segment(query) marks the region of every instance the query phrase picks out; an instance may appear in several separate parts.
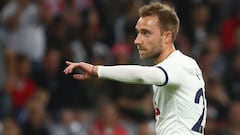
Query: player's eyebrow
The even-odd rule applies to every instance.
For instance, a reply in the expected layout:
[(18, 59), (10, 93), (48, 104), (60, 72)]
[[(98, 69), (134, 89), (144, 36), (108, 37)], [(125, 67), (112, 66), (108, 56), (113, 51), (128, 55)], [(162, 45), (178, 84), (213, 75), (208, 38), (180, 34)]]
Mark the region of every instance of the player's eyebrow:
[(138, 30), (138, 32), (145, 34), (147, 33), (151, 33), (151, 31), (150, 30), (145, 28), (140, 28), (142, 29)]
[(147, 29), (143, 28), (144, 29), (140, 29), (141, 32), (151, 32)]

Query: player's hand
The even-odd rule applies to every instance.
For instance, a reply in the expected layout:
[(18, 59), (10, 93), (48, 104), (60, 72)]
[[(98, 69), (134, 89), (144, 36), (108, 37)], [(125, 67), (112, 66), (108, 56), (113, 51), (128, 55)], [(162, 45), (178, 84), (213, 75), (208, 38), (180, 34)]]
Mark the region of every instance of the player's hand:
[(63, 72), (66, 74), (68, 74), (72, 73), (74, 69), (79, 69), (83, 71), (85, 73), (81, 74), (75, 74), (74, 73), (73, 78), (80, 80), (83, 80), (97, 77), (98, 76), (97, 73), (98, 69), (96, 65), (95, 67), (94, 65), (82, 62), (78, 63), (74, 63), (69, 61), (66, 61), (67, 66), (68, 65), (64, 70)]

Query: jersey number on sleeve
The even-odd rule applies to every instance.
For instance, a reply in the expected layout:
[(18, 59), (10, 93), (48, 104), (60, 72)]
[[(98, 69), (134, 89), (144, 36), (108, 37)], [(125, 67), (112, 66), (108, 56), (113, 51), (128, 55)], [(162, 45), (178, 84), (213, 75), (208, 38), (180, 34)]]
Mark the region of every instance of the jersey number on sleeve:
[(205, 97), (204, 99), (203, 89), (201, 87), (197, 92), (195, 96), (195, 103), (199, 104), (201, 96), (203, 99), (203, 107), (204, 105), (202, 113), (198, 120), (194, 125), (192, 128), (192, 130), (197, 132), (202, 133), (203, 131), (203, 126), (201, 125), (204, 117), (205, 109), (205, 101), (204, 103), (205, 99), (204, 101)]

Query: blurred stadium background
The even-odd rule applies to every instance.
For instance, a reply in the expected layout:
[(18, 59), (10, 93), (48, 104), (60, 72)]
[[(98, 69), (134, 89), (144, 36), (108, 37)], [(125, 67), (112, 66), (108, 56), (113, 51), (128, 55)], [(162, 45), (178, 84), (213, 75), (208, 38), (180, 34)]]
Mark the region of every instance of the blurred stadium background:
[[(0, 0), (0, 135), (154, 135), (154, 114), (152, 104), (152, 92), (150, 86), (127, 84), (106, 80), (95, 80), (79, 81), (73, 80), (71, 75), (65, 76), (62, 71), (66, 67), (65, 60), (70, 60), (76, 62), (83, 61), (98, 64), (110, 65), (119, 64), (132, 64), (149, 65), (152, 61), (140, 60), (133, 42), (135, 35), (135, 24), (138, 17), (138, 8), (151, 0)], [(240, 135), (240, 7), (240, 1), (234, 0), (165, 0), (174, 6), (181, 20), (181, 28), (175, 44), (177, 48), (186, 54), (195, 58), (201, 67), (206, 83), (206, 93), (208, 104), (207, 124), (205, 130), (205, 135)]]

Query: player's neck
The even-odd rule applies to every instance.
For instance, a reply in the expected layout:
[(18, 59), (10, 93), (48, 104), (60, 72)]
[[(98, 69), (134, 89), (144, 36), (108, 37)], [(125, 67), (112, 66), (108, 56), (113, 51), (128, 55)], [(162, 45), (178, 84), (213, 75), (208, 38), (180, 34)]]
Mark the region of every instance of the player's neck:
[(155, 65), (156, 64), (160, 63), (167, 58), (170, 54), (176, 50), (174, 46), (175, 45), (171, 45), (171, 47), (166, 48), (159, 56), (158, 58), (154, 60)]

